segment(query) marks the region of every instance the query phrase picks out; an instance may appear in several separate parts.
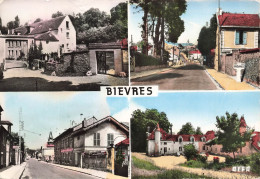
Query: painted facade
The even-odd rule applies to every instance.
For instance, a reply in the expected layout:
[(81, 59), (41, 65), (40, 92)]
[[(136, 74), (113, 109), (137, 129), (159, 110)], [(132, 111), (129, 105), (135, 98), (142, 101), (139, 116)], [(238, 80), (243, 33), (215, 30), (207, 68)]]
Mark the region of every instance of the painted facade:
[(217, 69), (218, 71), (220, 63), (218, 59), (220, 55), (232, 53), (233, 50), (239, 50), (252, 49), (259, 48), (260, 46), (260, 19), (258, 14), (242, 14), (228, 13), (224, 13), (220, 9), (218, 13), (217, 11), (217, 20), (218, 28), (216, 34), (216, 51), (214, 63), (216, 71)]
[[(193, 144), (197, 150), (201, 153), (209, 153), (221, 155), (226, 156), (232, 156), (232, 153), (224, 153), (222, 150), (222, 145), (208, 145), (215, 137), (215, 131), (209, 131), (205, 133), (207, 134), (201, 135), (175, 135), (169, 134), (159, 127), (159, 124), (157, 124), (156, 128), (150, 133), (147, 132), (147, 145), (146, 154), (150, 156), (172, 155), (175, 154), (183, 154), (184, 150), (184, 146), (188, 144)], [(260, 132), (253, 132), (250, 141), (247, 141), (245, 146), (237, 150), (236, 155), (249, 155), (253, 153), (260, 152)], [(243, 134), (246, 130), (247, 126), (244, 117), (241, 117), (240, 122), (240, 134)]]

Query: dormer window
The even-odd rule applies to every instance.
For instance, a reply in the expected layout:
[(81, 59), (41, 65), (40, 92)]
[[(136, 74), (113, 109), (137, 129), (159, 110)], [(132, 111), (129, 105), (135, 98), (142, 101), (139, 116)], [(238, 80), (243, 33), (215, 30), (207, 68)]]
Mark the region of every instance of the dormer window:
[(69, 21), (66, 21), (66, 29), (69, 29)]
[(201, 140), (203, 142), (205, 142), (206, 141), (205, 137), (202, 137)]
[(181, 136), (178, 138), (178, 141), (180, 144), (183, 140)]
[(194, 137), (192, 136), (190, 139), (190, 140), (193, 144), (195, 141)]

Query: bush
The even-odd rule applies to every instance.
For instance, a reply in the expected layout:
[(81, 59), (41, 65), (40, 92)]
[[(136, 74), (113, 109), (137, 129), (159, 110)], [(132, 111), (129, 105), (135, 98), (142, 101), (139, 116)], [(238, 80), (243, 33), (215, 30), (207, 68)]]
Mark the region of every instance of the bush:
[(250, 163), (251, 171), (259, 175), (260, 175), (260, 153), (254, 153), (256, 154), (252, 154), (250, 157)]
[(194, 145), (192, 144), (188, 144), (184, 146), (184, 155), (185, 157), (188, 161), (192, 159), (196, 159), (198, 156), (199, 155), (197, 150), (196, 150)]
[(151, 56), (148, 56), (138, 52), (135, 52), (135, 62), (136, 66), (151, 66), (156, 65), (154, 66), (158, 65), (156, 66), (160, 65), (163, 65), (163, 62), (159, 59), (155, 58)]
[(198, 155), (197, 158), (197, 160), (203, 163), (206, 163), (207, 159), (207, 157), (206, 156)]
[(210, 163), (204, 167), (207, 169), (220, 170), (220, 169), (225, 167), (228, 166), (224, 163)]

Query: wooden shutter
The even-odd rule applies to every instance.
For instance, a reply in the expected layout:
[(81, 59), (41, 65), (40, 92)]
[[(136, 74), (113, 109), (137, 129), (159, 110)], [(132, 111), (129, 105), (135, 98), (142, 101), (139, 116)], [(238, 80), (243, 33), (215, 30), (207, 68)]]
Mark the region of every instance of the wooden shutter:
[(238, 45), (239, 43), (239, 35), (240, 35), (239, 31), (236, 31), (235, 36), (235, 45)]
[(97, 133), (97, 146), (100, 146), (100, 133)]
[(243, 45), (246, 45), (247, 43), (247, 32), (243, 32)]
[(94, 133), (94, 146), (96, 146), (96, 133)]

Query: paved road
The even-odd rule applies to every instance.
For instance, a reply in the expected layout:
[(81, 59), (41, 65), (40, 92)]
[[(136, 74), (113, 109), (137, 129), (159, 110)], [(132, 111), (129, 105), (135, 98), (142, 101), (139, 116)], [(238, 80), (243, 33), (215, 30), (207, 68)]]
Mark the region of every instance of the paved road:
[(27, 165), (23, 174), (22, 179), (79, 179), (83, 178), (90, 179), (96, 179), (98, 178), (89, 175), (65, 169), (51, 165), (47, 163), (40, 161), (35, 160), (37, 159), (30, 159), (27, 161)]
[(161, 72), (146, 76), (134, 79), (131, 80), (131, 84), (134, 85), (158, 85), (160, 90), (218, 90), (218, 88), (211, 78), (206, 74), (205, 70), (202, 66), (194, 64), (190, 64), (176, 69), (171, 69), (167, 71)]

